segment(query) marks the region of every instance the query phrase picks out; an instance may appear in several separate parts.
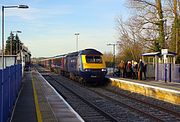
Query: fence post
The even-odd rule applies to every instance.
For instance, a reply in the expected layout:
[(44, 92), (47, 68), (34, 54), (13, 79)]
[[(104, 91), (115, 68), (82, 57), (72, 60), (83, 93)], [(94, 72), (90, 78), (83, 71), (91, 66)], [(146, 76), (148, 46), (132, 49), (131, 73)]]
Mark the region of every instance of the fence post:
[(172, 70), (171, 66), (171, 62), (169, 65), (169, 82), (171, 82), (171, 75), (172, 71), (170, 70)]
[(11, 105), (10, 107), (11, 99), (11, 87), (10, 89), (11, 81), (11, 76), (10, 69), (11, 71), (10, 67), (7, 67), (8, 79), (7, 77), (8, 81), (7, 80), (8, 84), (8, 94), (9, 92), (8, 97), (8, 112), (9, 110), (8, 116), (11, 111)]
[(20, 89), (20, 73), (19, 75), (20, 69), (20, 65), (17, 65), (17, 74), (18, 86), (18, 92)]
[(15, 81), (16, 88), (15, 93), (16, 98), (17, 97), (18, 89), (18, 84), (17, 80), (18, 82), (17, 77), (17, 66), (16, 64), (14, 68), (16, 69), (14, 69), (15, 73), (14, 71)]
[(7, 66), (5, 70), (4, 68), (4, 76), (3, 91), (3, 121), (5, 122), (7, 120), (9, 113), (9, 88), (8, 90), (9, 87), (8, 76), (9, 78), (8, 74), (9, 76), (8, 72), (8, 68)]
[(9, 108), (10, 106), (10, 113), (12, 111), (14, 99), (14, 88), (15, 90), (14, 82), (13, 73), (14, 75), (13, 70), (14, 66), (10, 66), (9, 69), (9, 78), (10, 88), (9, 86), (10, 90), (9, 89), (10, 96), (9, 94), (10, 98), (10, 103)]
[(14, 104), (15, 96), (15, 88), (14, 75), (14, 67), (15, 66), (11, 67), (11, 71), (12, 77), (11, 76), (12, 80), (12, 97), (13, 99), (12, 104)]
[(19, 63), (20, 67), (20, 71), (19, 69), (20, 75), (20, 80), (22, 83), (22, 76), (23, 78), (22, 69), (22, 65), (20, 64)]
[[(1, 80), (0, 85), (0, 122), (3, 122), (3, 84)], [(2, 81), (2, 70), (0, 70), (0, 77)]]
[(164, 64), (165, 74), (165, 82), (167, 82), (167, 63)]

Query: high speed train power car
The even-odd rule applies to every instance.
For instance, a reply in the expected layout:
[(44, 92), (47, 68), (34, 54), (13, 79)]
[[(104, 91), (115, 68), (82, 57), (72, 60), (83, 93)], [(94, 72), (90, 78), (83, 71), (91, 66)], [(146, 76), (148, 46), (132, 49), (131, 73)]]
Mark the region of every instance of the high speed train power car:
[(85, 49), (80, 51), (71, 53), (65, 55), (61, 55), (57, 56), (41, 61), (41, 64), (47, 67), (51, 66), (51, 70), (52, 69), (61, 74), (67, 76), (72, 79), (81, 82), (95, 83), (99, 84), (104, 82), (105, 76), (107, 72), (105, 62), (103, 59), (103, 54), (100, 52), (94, 49)]

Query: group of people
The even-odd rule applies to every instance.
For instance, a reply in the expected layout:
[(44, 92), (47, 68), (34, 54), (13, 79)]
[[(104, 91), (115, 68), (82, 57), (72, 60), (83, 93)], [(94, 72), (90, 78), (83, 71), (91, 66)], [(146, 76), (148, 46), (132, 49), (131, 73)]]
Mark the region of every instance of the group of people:
[(140, 59), (140, 60), (139, 62), (133, 61), (135, 60), (124, 62), (125, 61), (121, 60), (118, 66), (118, 69), (120, 77), (126, 78), (130, 78), (142, 80), (143, 79), (143, 75), (145, 80), (146, 80), (146, 74), (147, 68), (147, 64)]

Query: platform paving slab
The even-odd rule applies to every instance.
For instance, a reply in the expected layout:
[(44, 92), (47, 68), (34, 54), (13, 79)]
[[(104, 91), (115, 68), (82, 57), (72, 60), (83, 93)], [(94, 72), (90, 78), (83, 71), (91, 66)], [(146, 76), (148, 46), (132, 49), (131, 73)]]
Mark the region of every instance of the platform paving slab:
[(21, 91), (19, 95), (19, 97), (14, 110), (14, 113), (13, 113), (11, 122), (37, 122), (36, 111), (34, 102), (33, 91), (31, 76), (31, 73), (29, 72), (25, 72), (24, 77), (22, 81), (22, 86)]

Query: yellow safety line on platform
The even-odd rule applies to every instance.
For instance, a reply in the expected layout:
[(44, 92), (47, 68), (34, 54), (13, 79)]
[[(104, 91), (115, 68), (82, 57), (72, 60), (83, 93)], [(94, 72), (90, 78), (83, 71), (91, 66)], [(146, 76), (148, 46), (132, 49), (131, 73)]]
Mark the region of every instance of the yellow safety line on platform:
[(111, 82), (111, 84), (109, 85), (113, 86), (126, 90), (133, 92), (134, 92), (147, 96), (155, 98), (161, 100), (172, 103), (178, 105), (180, 105), (180, 95), (179, 91), (171, 90), (163, 88), (155, 87), (157, 86), (152, 86), (144, 84), (137, 83), (123, 80), (124, 79), (118, 79), (110, 78)]
[(38, 122), (42, 122), (42, 116), (40, 111), (39, 102), (38, 104), (38, 99), (35, 86), (34, 79), (32, 77), (32, 82), (34, 95), (34, 99), (35, 103), (36, 111)]

